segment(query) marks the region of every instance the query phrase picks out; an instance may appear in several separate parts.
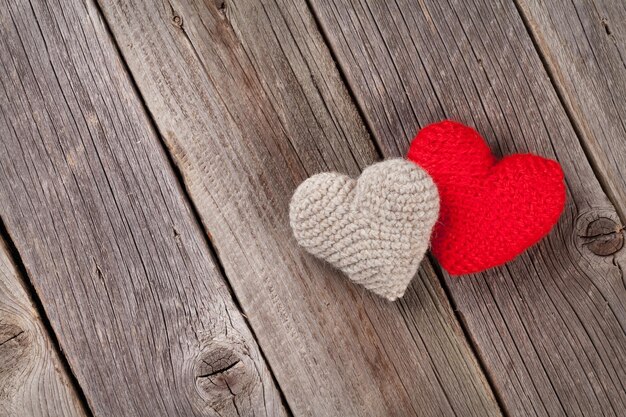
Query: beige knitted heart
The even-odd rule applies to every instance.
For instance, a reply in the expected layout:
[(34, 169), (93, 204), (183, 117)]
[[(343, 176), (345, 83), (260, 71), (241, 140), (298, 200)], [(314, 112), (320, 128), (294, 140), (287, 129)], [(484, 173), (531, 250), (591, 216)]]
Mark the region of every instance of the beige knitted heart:
[(299, 244), (312, 254), (327, 261), (345, 273), (349, 278), (375, 293), (392, 301), (402, 296), (416, 272), (429, 244), (431, 232), (439, 214), (439, 198), (436, 186), (428, 174), (414, 163), (401, 159), (392, 159), (375, 164), (365, 169), (358, 180), (338, 173), (323, 173), (315, 175), (303, 182), (294, 193), (290, 206), (290, 221), (293, 232)]

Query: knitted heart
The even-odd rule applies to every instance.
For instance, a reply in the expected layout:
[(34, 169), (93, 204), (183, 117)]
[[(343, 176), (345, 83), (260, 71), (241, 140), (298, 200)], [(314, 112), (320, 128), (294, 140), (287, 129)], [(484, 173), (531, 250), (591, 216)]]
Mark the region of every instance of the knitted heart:
[(476, 272), (499, 265), (511, 260), (545, 236), (557, 221), (564, 207), (565, 199), (564, 175), (560, 166), (557, 162), (530, 154), (515, 154), (497, 161), (484, 140), (474, 129), (452, 121), (444, 121), (427, 126), (421, 130), (413, 141), (408, 153), (408, 159), (418, 164), (429, 173), (437, 185), (441, 200), (440, 218), (433, 233), (432, 250), (442, 266), (452, 275), (456, 275)]
[(437, 189), (430, 177), (420, 168), (411, 162), (401, 159), (392, 159), (375, 164), (365, 169), (358, 181), (338, 173), (323, 173), (315, 175), (303, 182), (294, 193), (290, 206), (290, 222), (295, 237), (299, 244), (312, 254), (325, 260), (344, 272), (349, 278), (375, 293), (392, 301), (402, 296), (415, 273), (428, 246), (432, 228), (438, 216), (439, 204)]

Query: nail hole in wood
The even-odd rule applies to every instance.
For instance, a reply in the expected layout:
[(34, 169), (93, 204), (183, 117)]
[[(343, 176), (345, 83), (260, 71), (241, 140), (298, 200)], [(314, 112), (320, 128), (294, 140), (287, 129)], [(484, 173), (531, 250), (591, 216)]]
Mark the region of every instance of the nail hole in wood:
[(172, 18), (172, 24), (177, 27), (182, 29), (183, 25), (183, 20), (182, 16), (176, 15), (175, 14)]
[(607, 36), (611, 36), (613, 34), (609, 25), (608, 18), (603, 18), (602, 17), (601, 22), (604, 28), (605, 32)]
[(219, 13), (225, 16), (226, 12), (226, 1), (224, 0), (216, 0), (215, 3), (217, 9)]

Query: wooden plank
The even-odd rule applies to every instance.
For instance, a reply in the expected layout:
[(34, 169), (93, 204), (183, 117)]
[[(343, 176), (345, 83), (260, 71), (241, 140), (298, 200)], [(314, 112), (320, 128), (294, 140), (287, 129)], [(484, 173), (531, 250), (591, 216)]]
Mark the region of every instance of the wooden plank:
[(590, 0), (537, 2), (533, 0), (518, 0), (519, 7), (527, 21), (537, 45), (544, 57), (554, 81), (596, 167), (606, 185), (607, 192), (621, 211), (622, 219), (626, 218), (626, 114), (626, 32), (624, 28), (626, 21), (626, 3), (619, 0), (594, 1)]
[(214, 2), (173, 0), (168, 4), (146, 1), (101, 2), (104, 14), (153, 117), (178, 166), (237, 295), (295, 415), (334, 416), (420, 415), (425, 416), (456, 415), (473, 416), (499, 415), (498, 407), (465, 339), (436, 276), (427, 263), (401, 302), (393, 304), (379, 300), (298, 248), (288, 226), (287, 207), (295, 186), (310, 174), (329, 169), (355, 174), (378, 158), (307, 7), (301, 2), (265, 1)]
[(86, 415), (56, 352), (48, 334), (34, 306), (22, 285), (22, 279), (12, 261), (5, 243), (0, 239), (0, 415), (19, 417), (67, 416), (76, 417)]
[(568, 202), (564, 215), (549, 237), (507, 266), (469, 277), (444, 277), (456, 306), (509, 416), (550, 416), (626, 415), (626, 290), (624, 284), (625, 251), (606, 257), (592, 253), (603, 233), (589, 233), (596, 228), (594, 221), (604, 217), (614, 225), (620, 221), (598, 183), (513, 2), (454, 1), (384, 2), (311, 0), (312, 6), (383, 153), (387, 156), (403, 155), (418, 127), (447, 116), (475, 126), (484, 134), (497, 154), (530, 151), (558, 159), (564, 167), (568, 189)]
[(94, 4), (52, 0), (48, 2), (2, 1), (0, 8), (0, 61), (0, 128), (4, 134), (0, 147), (0, 210), (59, 340), (95, 416), (183, 416), (286, 415), (278, 390), (256, 344), (209, 252), (209, 247), (193, 215)]

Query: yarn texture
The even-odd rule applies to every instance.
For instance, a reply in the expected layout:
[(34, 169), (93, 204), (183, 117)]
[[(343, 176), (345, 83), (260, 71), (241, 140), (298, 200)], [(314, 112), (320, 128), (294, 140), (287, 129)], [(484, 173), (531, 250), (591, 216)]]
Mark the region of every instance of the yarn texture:
[(357, 181), (340, 173), (323, 173), (315, 175), (303, 182), (294, 193), (290, 206), (290, 223), (295, 237), (299, 244), (311, 254), (328, 262), (344, 272), (350, 279), (379, 295), (392, 301), (402, 296), (416, 272), (428, 246), (431, 232), (439, 213), (439, 199), (436, 186), (426, 172), (411, 162), (401, 159), (392, 159), (375, 164), (365, 169)]
[(432, 236), (432, 251), (440, 263), (450, 274), (455, 275), (478, 272), (508, 262), (549, 233), (563, 211), (566, 197), (563, 171), (557, 162), (530, 154), (515, 154), (497, 161), (482, 137), (474, 129), (452, 121), (444, 121), (427, 126), (421, 130), (411, 144), (407, 157), (427, 171), (437, 185), (441, 201), (440, 217)]

